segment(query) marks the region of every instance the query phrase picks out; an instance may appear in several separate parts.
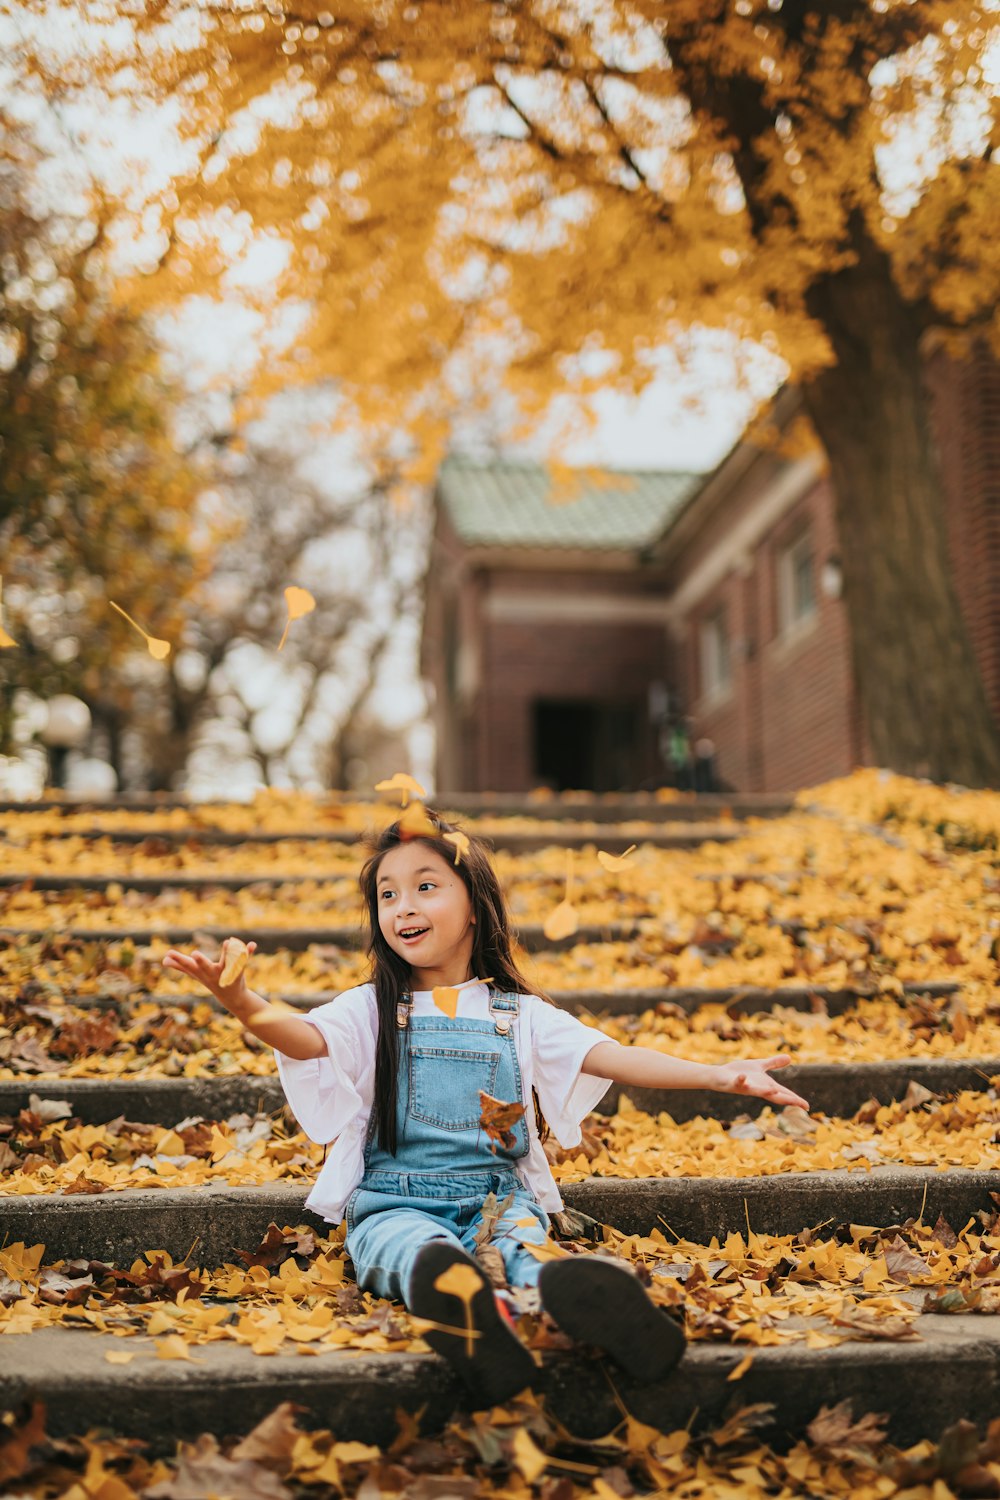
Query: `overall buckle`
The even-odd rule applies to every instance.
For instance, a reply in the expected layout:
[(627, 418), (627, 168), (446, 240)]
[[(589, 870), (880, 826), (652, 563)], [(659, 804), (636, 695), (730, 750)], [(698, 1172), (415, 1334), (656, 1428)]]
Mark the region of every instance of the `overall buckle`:
[(396, 1024), (399, 1029), (407, 1029), (410, 1012), (410, 1003), (406, 1001), (397, 1002), (396, 1013)]
[(510, 1034), (513, 1023), (519, 1013), (519, 1004), (516, 997), (511, 997), (509, 1001), (501, 1007), (496, 1003), (500, 998), (491, 994), (489, 1005), (490, 1014), (494, 1022), (496, 1032), (503, 1037)]

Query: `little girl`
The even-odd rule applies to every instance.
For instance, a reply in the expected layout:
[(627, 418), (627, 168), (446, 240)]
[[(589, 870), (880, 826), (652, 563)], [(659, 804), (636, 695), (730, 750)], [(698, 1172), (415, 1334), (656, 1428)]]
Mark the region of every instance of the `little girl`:
[[(240, 978), (222, 986), (223, 962), (170, 950), (162, 962), (197, 979), (253, 1033), (273, 1045), (284, 1092), (304, 1131), (317, 1143), (335, 1143), (305, 1204), (331, 1223), (347, 1222), (346, 1243), (361, 1289), (402, 1302), (429, 1325), (422, 1336), (457, 1369), (483, 1406), (502, 1402), (530, 1383), (536, 1372), (531, 1355), (517, 1337), (509, 1308), (472, 1255), (488, 1194), (507, 1206), (491, 1232), (511, 1287), (537, 1286), (542, 1309), (572, 1338), (603, 1349), (637, 1380), (660, 1379), (679, 1361), (685, 1340), (675, 1320), (654, 1304), (629, 1266), (597, 1253), (538, 1259), (528, 1247), (545, 1244), (550, 1214), (564, 1207), (541, 1143), (549, 1129), (564, 1148), (581, 1142), (581, 1123), (613, 1081), (649, 1089), (709, 1088), (807, 1108), (806, 1102), (769, 1075), (791, 1059), (783, 1055), (713, 1066), (687, 1062), (641, 1046), (625, 1047), (528, 990), (512, 956), (512, 933), (502, 891), (484, 844), (463, 835), (428, 809), (424, 829), (414, 837), (403, 819), (383, 830), (359, 878), (368, 916), (371, 980), (299, 1018), (269, 1004)], [(483, 1130), (480, 1092), (525, 1110), (496, 1141)], [(442, 1010), (432, 992), (455, 989)]]

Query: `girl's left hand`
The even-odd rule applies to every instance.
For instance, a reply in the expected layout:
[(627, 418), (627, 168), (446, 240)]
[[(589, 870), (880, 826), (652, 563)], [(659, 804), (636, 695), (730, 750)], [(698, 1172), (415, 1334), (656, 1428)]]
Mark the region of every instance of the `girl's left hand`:
[(770, 1070), (788, 1065), (792, 1059), (787, 1053), (773, 1056), (759, 1059), (746, 1059), (719, 1065), (716, 1070), (719, 1078), (716, 1088), (721, 1092), (750, 1095), (762, 1098), (777, 1105), (797, 1107), (808, 1110), (808, 1101), (793, 1092), (770, 1075)]

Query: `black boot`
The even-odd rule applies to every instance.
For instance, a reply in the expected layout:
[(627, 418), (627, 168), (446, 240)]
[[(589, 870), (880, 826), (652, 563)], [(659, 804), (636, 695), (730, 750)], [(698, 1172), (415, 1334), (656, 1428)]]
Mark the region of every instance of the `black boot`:
[[(497, 1306), (494, 1289), (475, 1261), (456, 1244), (442, 1239), (430, 1241), (421, 1248), (415, 1259), (410, 1286), (409, 1309), (416, 1317), (425, 1318), (447, 1327), (428, 1329), (420, 1333), (433, 1350), (445, 1357), (472, 1391), (474, 1397), (483, 1407), (502, 1403), (529, 1385), (537, 1372), (533, 1359)], [(479, 1285), (468, 1302), (454, 1292), (440, 1289), (438, 1282), (455, 1267), (478, 1278)], [(475, 1337), (465, 1336), (469, 1325)]]
[(672, 1317), (652, 1301), (636, 1274), (619, 1262), (594, 1255), (581, 1255), (545, 1262), (538, 1281), (542, 1306), (564, 1332), (578, 1342), (593, 1345), (605, 1351), (632, 1377), (643, 1382), (662, 1379), (679, 1363), (685, 1348), (684, 1332)]

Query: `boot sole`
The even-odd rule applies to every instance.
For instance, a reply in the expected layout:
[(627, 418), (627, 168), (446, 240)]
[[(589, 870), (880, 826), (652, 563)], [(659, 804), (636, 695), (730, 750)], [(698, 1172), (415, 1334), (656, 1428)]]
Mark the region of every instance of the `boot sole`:
[(665, 1312), (651, 1301), (638, 1278), (629, 1269), (595, 1257), (583, 1255), (545, 1263), (538, 1280), (542, 1305), (561, 1329), (578, 1342), (594, 1345), (610, 1355), (630, 1376), (644, 1382), (663, 1378), (674, 1369), (682, 1357), (686, 1342), (681, 1327)]
[[(416, 1259), (411, 1285), (410, 1312), (457, 1330), (453, 1333), (439, 1329), (428, 1329), (420, 1334), (434, 1351), (442, 1355), (486, 1406), (500, 1404), (528, 1386), (538, 1372), (530, 1353), (497, 1310), (492, 1286), (475, 1262), (460, 1247), (441, 1240), (424, 1245)], [(462, 1331), (466, 1325), (466, 1304), (458, 1296), (438, 1290), (433, 1283), (453, 1265), (470, 1266), (481, 1279), (481, 1287), (470, 1300), (471, 1323), (478, 1336), (471, 1343), (471, 1356)]]

